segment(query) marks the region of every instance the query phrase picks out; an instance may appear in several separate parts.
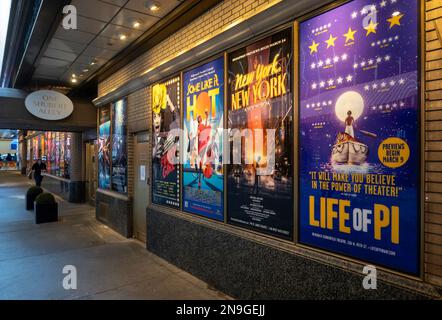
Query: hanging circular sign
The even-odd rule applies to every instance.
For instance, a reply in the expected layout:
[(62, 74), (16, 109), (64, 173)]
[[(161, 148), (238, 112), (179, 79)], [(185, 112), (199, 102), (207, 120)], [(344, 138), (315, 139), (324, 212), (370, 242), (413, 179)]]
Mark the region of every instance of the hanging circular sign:
[(73, 104), (71, 100), (66, 96), (56, 91), (46, 90), (40, 90), (32, 93), (27, 96), (25, 100), (25, 104), (28, 111), (35, 116), (41, 119), (54, 121), (63, 119), (67, 117), (72, 114), (73, 110)]

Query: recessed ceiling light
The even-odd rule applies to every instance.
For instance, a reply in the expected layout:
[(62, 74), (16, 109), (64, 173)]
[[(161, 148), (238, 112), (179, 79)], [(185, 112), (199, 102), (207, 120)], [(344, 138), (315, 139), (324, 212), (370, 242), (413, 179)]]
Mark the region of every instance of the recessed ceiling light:
[(141, 24), (139, 21), (135, 21), (135, 23), (134, 21), (132, 25), (133, 27), (134, 28), (139, 28)]
[(97, 62), (93, 61), (89, 64), (92, 66), (96, 64), (96, 63)]
[(154, 12), (159, 10), (160, 9), (159, 5), (155, 4), (151, 4), (153, 5), (150, 5), (149, 9)]
[(121, 34), (119, 37), (119, 39), (123, 41), (127, 39), (127, 36), (125, 34)]
[(90, 70), (88, 69), (83, 69), (82, 71), (85, 73), (86, 73)]
[(77, 79), (76, 78), (72, 78), (71, 81), (73, 83), (77, 83)]
[(76, 74), (72, 74), (72, 78), (76, 78)]

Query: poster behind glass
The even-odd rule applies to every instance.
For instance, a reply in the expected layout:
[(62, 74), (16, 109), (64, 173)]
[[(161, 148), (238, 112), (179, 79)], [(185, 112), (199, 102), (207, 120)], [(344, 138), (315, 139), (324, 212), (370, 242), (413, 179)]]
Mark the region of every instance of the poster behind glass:
[(59, 150), (60, 148), (59, 155), (59, 169), (58, 176), (63, 177), (65, 176), (65, 134), (64, 132), (60, 132), (59, 135)]
[(40, 151), (40, 156), (41, 160), (45, 162), (46, 160), (46, 141), (45, 136), (46, 135), (43, 134), (39, 135)]
[(231, 131), (230, 146), (230, 163), (228, 171), (228, 223), (237, 225), (289, 240), (293, 239), (293, 176), (292, 172), (293, 160), (293, 101), (291, 87), (292, 49), (292, 29), (287, 29), (249, 45), (228, 55), (228, 127)]
[(99, 188), (104, 189), (110, 189), (110, 164), (111, 166), (110, 157), (110, 123), (111, 125), (110, 116), (110, 106), (99, 108), (98, 148), (98, 182)]
[(152, 146), (152, 166), (153, 174), (152, 199), (153, 203), (179, 208), (180, 204), (180, 180), (179, 151), (180, 107), (180, 77), (175, 77), (163, 83), (158, 83), (152, 87), (152, 129), (153, 135)]
[(47, 173), (50, 173), (50, 168), (48, 159), (49, 149), (49, 143), (50, 145), (49, 138), (49, 132), (45, 132), (44, 134), (45, 144), (44, 161), (45, 162), (46, 168)]
[(355, 0), (300, 24), (300, 97), (300, 226), (299, 230), (300, 242), (416, 275), (419, 273), (419, 138), (419, 110), (418, 1), (385, 1), (374, 4), (369, 0)]
[(26, 160), (29, 161), (30, 161), (31, 157), (31, 140), (29, 139), (27, 139), (27, 147)]
[(72, 133), (65, 133), (65, 176), (63, 176), (67, 179), (70, 179), (70, 169), (71, 153), (71, 149)]
[(38, 136), (32, 138), (33, 144), (32, 142), (33, 152), (33, 158), (34, 162), (38, 160), (39, 156), (39, 141)]
[(126, 108), (126, 100), (122, 99), (111, 105), (112, 111), (112, 179), (111, 177), (112, 185), (112, 190), (122, 193), (127, 193), (127, 149)]
[(184, 122), (184, 142), (183, 181), (183, 209), (188, 212), (223, 221), (224, 217), (224, 188), (223, 163), (222, 159), (223, 151), (224, 77), (224, 56), (216, 60), (184, 73), (184, 108), (183, 112)]
[(55, 175), (58, 176), (59, 176), (60, 170), (60, 134), (59, 132), (55, 132)]

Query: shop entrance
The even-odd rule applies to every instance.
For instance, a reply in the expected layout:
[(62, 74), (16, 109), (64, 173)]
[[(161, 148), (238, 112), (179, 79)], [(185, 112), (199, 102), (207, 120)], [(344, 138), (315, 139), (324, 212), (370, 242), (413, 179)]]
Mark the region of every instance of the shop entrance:
[(96, 145), (95, 141), (86, 143), (86, 164), (85, 168), (86, 180), (87, 200), (91, 205), (95, 205), (95, 194), (98, 187), (97, 176), (97, 168), (95, 159), (96, 151)]
[(135, 165), (134, 184), (134, 199), (133, 201), (134, 205), (133, 209), (134, 225), (134, 237), (146, 243), (146, 209), (148, 205), (148, 197), (150, 192), (148, 184), (149, 175), (148, 164), (148, 144), (149, 136), (147, 132), (141, 134), (137, 134), (134, 140), (134, 161)]

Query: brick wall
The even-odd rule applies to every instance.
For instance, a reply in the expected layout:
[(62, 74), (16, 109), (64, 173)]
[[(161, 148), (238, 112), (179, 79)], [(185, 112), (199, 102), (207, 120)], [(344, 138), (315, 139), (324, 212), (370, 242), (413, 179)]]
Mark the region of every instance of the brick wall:
[(425, 53), (426, 60), (425, 67), (425, 77), (426, 81), (425, 88), (426, 92), (425, 97), (425, 213), (425, 247), (424, 251), (425, 271), (425, 278), (430, 283), (442, 286), (442, 0), (432, 0), (425, 3), (425, 40), (426, 44)]
[(149, 111), (146, 105), (150, 105), (150, 88), (144, 88), (131, 94), (127, 97), (128, 105), (128, 129), (129, 133), (138, 132), (148, 130), (148, 117)]
[[(425, 151), (425, 192), (424, 241), (425, 281), (442, 287), (442, 0), (425, 1), (425, 30), (426, 50), (425, 55), (426, 61), (425, 86), (426, 90), (425, 101)], [(244, 1), (226, 0), (181, 30), (104, 81), (99, 84), (99, 96), (102, 96), (132, 78), (140, 75), (146, 70), (155, 67), (160, 63), (172, 58), (180, 52), (190, 49), (201, 39), (206, 39), (214, 36), (236, 21), (247, 18), (278, 1), (264, 0), (250, 0)], [(150, 88), (145, 88), (128, 95), (128, 129), (130, 133), (148, 130), (150, 121)], [(133, 165), (129, 170), (129, 195), (133, 194)], [(133, 139), (129, 144), (129, 163), (133, 164)]]
[(135, 168), (134, 157), (134, 136), (129, 134), (128, 137), (127, 141), (128, 155), (128, 163), (127, 161), (128, 169), (128, 195), (129, 197), (133, 197), (134, 191), (134, 179), (135, 171), (134, 173)]

